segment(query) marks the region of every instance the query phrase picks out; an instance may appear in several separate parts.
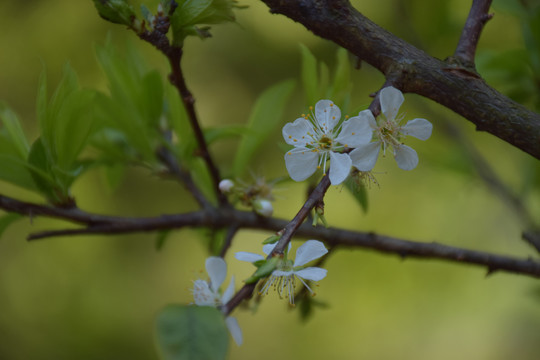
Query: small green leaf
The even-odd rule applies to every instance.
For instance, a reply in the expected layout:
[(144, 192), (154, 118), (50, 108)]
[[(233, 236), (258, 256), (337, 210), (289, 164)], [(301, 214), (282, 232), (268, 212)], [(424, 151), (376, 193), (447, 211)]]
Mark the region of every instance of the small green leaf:
[(343, 48), (339, 48), (336, 55), (337, 59), (337, 64), (336, 69), (334, 75), (334, 79), (329, 97), (339, 104), (343, 107), (343, 103), (345, 99), (346, 95), (350, 93), (352, 89), (352, 84), (350, 72), (351, 66), (348, 55), (347, 50)]
[(41, 136), (32, 144), (28, 158), (29, 169), (37, 189), (49, 199), (52, 203), (61, 202), (63, 199), (59, 197), (62, 193), (54, 179), (51, 175), (52, 172), (50, 163)]
[(280, 124), (284, 108), (294, 88), (295, 84), (294, 80), (287, 80), (273, 86), (265, 91), (257, 100), (252, 110), (248, 123), (248, 128), (251, 132), (242, 139), (239, 145), (234, 161), (233, 169), (236, 176), (241, 176), (253, 156), (260, 147), (266, 138), (272, 134), (276, 127)]
[(281, 235), (274, 235), (264, 240), (262, 244), (273, 244), (277, 242), (278, 242), (281, 237)]
[(0, 218), (0, 238), (1, 238), (6, 229), (12, 224), (16, 221), (24, 217), (23, 216), (23, 215), (15, 213), (8, 213), (1, 217)]
[(5, 103), (0, 102), (0, 119), (4, 128), (6, 129), (9, 138), (14, 145), (17, 150), (18, 155), (23, 159), (27, 157), (29, 149), (29, 145), (21, 126), (18, 118), (16, 114), (4, 104)]
[(234, 21), (234, 14), (232, 10), (236, 5), (234, 0), (178, 0), (178, 6), (170, 18), (173, 35), (173, 44), (177, 46), (182, 46), (183, 42), (187, 36), (193, 35), (205, 38), (210, 36), (207, 27), (200, 27), (200, 25), (207, 24), (217, 24), (229, 21)]
[(157, 233), (156, 241), (155, 246), (156, 250), (158, 250), (158, 251), (162, 249), (168, 237), (171, 233), (171, 229), (165, 229), (167, 230), (162, 230)]
[(225, 359), (228, 349), (228, 334), (223, 315), (215, 307), (197, 306), (169, 305), (162, 310), (158, 315), (156, 323), (156, 331), (157, 343), (162, 360), (216, 360)]
[(312, 106), (320, 99), (318, 83), (317, 61), (315, 57), (305, 45), (300, 44), (300, 48), (302, 57), (301, 74), (302, 82), (307, 103), (307, 106)]
[(278, 257), (273, 257), (263, 262), (250, 278), (246, 279), (245, 282), (247, 284), (251, 284), (256, 282), (260, 279), (268, 276), (269, 275), (276, 269), (277, 265), (281, 259)]
[(135, 17), (135, 13), (132, 7), (128, 4), (126, 0), (93, 0), (95, 6), (98, 11), (99, 15), (104, 19), (113, 23), (126, 25), (131, 26)]
[(368, 209), (368, 197), (366, 187), (363, 182), (362, 182), (350, 176), (344, 182), (345, 186), (351, 193), (355, 199), (361, 207), (364, 213), (367, 213)]

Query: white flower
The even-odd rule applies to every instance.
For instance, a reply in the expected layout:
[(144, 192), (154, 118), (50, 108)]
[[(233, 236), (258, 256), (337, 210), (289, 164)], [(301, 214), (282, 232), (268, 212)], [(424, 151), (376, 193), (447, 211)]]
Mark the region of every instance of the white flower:
[[(320, 258), (328, 252), (322, 242), (315, 240), (308, 240), (297, 249), (295, 261), (289, 260), (285, 258), (278, 263), (277, 267), (272, 273), (262, 289), (260, 293), (266, 295), (272, 284), (280, 297), (288, 296), (290, 304), (294, 305), (295, 278), (298, 278), (307, 289), (314, 295), (313, 291), (304, 280), (319, 281), (323, 279), (327, 274), (327, 270), (317, 267), (311, 267), (303, 268), (303, 265), (313, 260)], [(242, 261), (253, 262), (265, 259), (262, 255), (246, 252), (236, 252), (235, 258)], [(277, 244), (268, 244), (263, 246), (263, 252), (268, 256)]]
[(219, 188), (222, 193), (227, 193), (231, 191), (231, 190), (234, 186), (235, 185), (233, 181), (229, 179), (223, 179), (225, 180), (221, 180), (219, 184)]
[(360, 112), (358, 117), (365, 123), (369, 124), (375, 135), (377, 141), (365, 144), (359, 146), (350, 153), (353, 165), (361, 171), (370, 171), (374, 166), (378, 157), (381, 147), (383, 148), (383, 153), (386, 154), (386, 149), (391, 146), (398, 167), (404, 170), (413, 170), (417, 165), (419, 160), (416, 151), (410, 147), (403, 144), (402, 141), (408, 135), (415, 137), (421, 140), (427, 140), (431, 135), (433, 126), (428, 120), (419, 118), (411, 120), (405, 126), (400, 126), (401, 117), (396, 119), (399, 108), (404, 100), (403, 94), (397, 89), (393, 87), (386, 87), (381, 90), (379, 95), (382, 114), (377, 122), (370, 110), (365, 110)]
[(268, 217), (272, 216), (273, 212), (273, 208), (272, 204), (269, 200), (261, 199), (256, 199), (253, 203), (253, 207), (256, 213), (260, 215), (266, 217)]
[[(223, 294), (220, 294), (219, 290), (225, 279), (227, 272), (227, 266), (224, 260), (219, 257), (210, 257), (206, 259), (205, 266), (209, 277), (209, 281), (197, 280), (194, 282), (193, 295), (195, 304), (199, 306), (206, 306), (219, 307), (226, 304), (234, 295), (234, 276), (232, 276), (228, 287)], [(237, 345), (241, 345), (243, 341), (242, 331), (241, 330), (236, 319), (232, 317), (227, 317), (225, 320), (227, 327), (230, 333)]]
[(295, 147), (285, 154), (286, 167), (292, 179), (296, 181), (303, 181), (312, 175), (322, 165), (323, 171), (326, 172), (326, 164), (329, 159), (331, 163), (329, 176), (332, 184), (337, 185), (344, 181), (349, 174), (351, 165), (351, 159), (348, 154), (339, 152), (347, 148), (353, 148), (367, 143), (371, 140), (372, 134), (369, 124), (365, 122), (359, 117), (353, 117), (343, 122), (341, 126), (337, 126), (340, 120), (341, 114), (340, 110), (331, 100), (319, 100), (315, 106), (315, 112), (310, 116), (304, 115), (293, 122), (285, 125), (282, 131), (283, 137), (287, 143)]

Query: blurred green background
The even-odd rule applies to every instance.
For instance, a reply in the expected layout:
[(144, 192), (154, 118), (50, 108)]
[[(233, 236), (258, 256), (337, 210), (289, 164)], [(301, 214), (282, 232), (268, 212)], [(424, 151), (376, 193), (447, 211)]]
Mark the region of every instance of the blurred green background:
[[(255, 314), (239, 309), (234, 313), (244, 331), (244, 346), (231, 345), (231, 359), (456, 359), (538, 359), (540, 355), (540, 287), (537, 279), (499, 273), (487, 278), (484, 269), (437, 261), (406, 259), (359, 249), (339, 249), (327, 261), (328, 276), (319, 285), (317, 299), (329, 304), (306, 323), (271, 291)], [(175, 232), (160, 252), (155, 249), (155, 234), (53, 238), (29, 243), (25, 239), (29, 232), (66, 226), (60, 222), (38, 218), (21, 220), (7, 230), (0, 240), (0, 359), (157, 359), (152, 328), (156, 313), (168, 303), (191, 303), (191, 281), (204, 276), (205, 243), (199, 232), (187, 229)], [(435, 241), (467, 248), (537, 258), (536, 252), (519, 238), (524, 222), (480, 180), (459, 142), (446, 134), (444, 124), (450, 120), (476, 146), (511, 190), (520, 196), (537, 220), (540, 214), (538, 161), (487, 134), (475, 132), (472, 124), (429, 100), (406, 94), (406, 119), (425, 117), (434, 123), (434, 136), (425, 143), (412, 139), (407, 143), (419, 152), (420, 166), (410, 173), (399, 170), (391, 157), (379, 161), (375, 170), (378, 183), (369, 189), (370, 211), (365, 215), (343, 187), (332, 187), (326, 198), (326, 217), (331, 225), (422, 241)], [(211, 40), (189, 39), (185, 46), (185, 66), (188, 84), (197, 99), (196, 107), (204, 126), (245, 123), (255, 99), (266, 88), (280, 80), (299, 77), (300, 63), (299, 43), (305, 44), (318, 58), (333, 66), (337, 46), (318, 38), (285, 17), (270, 14), (264, 4), (249, 0), (239, 1), (250, 8), (236, 12), (238, 23), (214, 26)], [(107, 89), (95, 58), (93, 45), (103, 43), (108, 32), (119, 45), (131, 39), (151, 64), (167, 75), (167, 62), (148, 45), (136, 40), (131, 32), (99, 19), (91, 0), (36, 0), (14, 1), (0, 1), (0, 97), (17, 112), (30, 139), (36, 138), (35, 97), (39, 75), (45, 67), (51, 87), (58, 82), (63, 64), (69, 60), (85, 87)], [(471, 1), (382, 0), (353, 2), (358, 9), (379, 24), (440, 59), (452, 54)], [(141, 169), (131, 169), (118, 190), (109, 191), (101, 171), (91, 171), (76, 182), (73, 192), (81, 209), (108, 214), (149, 215), (187, 211), (195, 204), (180, 185), (162, 181)], [(524, 64), (515, 67), (525, 75), (520, 78), (496, 67), (488, 61), (509, 51), (523, 51), (522, 21), (512, 9), (510, 1), (500, 1), (482, 36), (478, 50), (490, 83), (533, 109), (535, 92)], [(286, 175), (279, 129), (252, 163), (253, 173), (272, 178)], [(238, 282), (251, 274), (252, 266), (233, 259), (234, 251), (259, 251), (267, 232), (240, 231), (226, 259)], [(377, 90), (385, 79), (376, 70), (365, 64), (351, 73), (355, 84), (352, 107), (369, 104), (368, 94)], [(287, 181), (276, 193), (275, 214), (290, 219), (301, 205), (306, 184)], [(228, 139), (211, 147), (223, 174), (230, 171), (236, 142)], [(299, 84), (282, 122), (292, 121), (306, 109)], [(40, 201), (36, 196), (2, 183), (0, 192), (29, 201)], [(157, 1), (147, 1), (153, 10)]]

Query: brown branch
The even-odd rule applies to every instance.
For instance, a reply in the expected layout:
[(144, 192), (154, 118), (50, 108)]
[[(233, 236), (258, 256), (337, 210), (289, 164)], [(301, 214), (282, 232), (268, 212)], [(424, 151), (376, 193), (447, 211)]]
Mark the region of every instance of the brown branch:
[(186, 189), (195, 199), (201, 208), (206, 209), (212, 206), (208, 201), (194, 182), (189, 172), (182, 169), (174, 156), (166, 147), (161, 147), (157, 153), (158, 157), (169, 170), (169, 172), (173, 175), (178, 179), (180, 183), (184, 184)]
[[(86, 224), (87, 228), (59, 230), (48, 232), (48, 236), (96, 234), (113, 234), (193, 227), (225, 228), (235, 224), (240, 229), (250, 229), (269, 230), (275, 232), (285, 228), (290, 222), (283, 219), (271, 218), (263, 218), (253, 213), (227, 208), (217, 211), (200, 211), (183, 214), (165, 215), (157, 217), (122, 217), (99, 215), (85, 212), (76, 208), (66, 209), (23, 202), (0, 195), (0, 208), (8, 211), (30, 216), (43, 216), (62, 219), (81, 224)], [(525, 260), (479, 251), (470, 250), (439, 244), (405, 240), (377, 234), (338, 229), (334, 228), (314, 227), (306, 222), (296, 228), (295, 236), (321, 240), (332, 246), (358, 247), (372, 249), (380, 252), (397, 254), (402, 257), (431, 258), (486, 267), (491, 272), (498, 270), (540, 278), (540, 262), (529, 259)], [(319, 184), (321, 191), (325, 185)], [(39, 238), (35, 233), (32, 238)]]
[(221, 205), (225, 205), (228, 203), (227, 199), (219, 189), (220, 176), (219, 171), (212, 158), (208, 149), (205, 138), (199, 123), (194, 106), (195, 100), (191, 93), (187, 87), (181, 66), (182, 49), (173, 47), (168, 53), (168, 57), (172, 71), (169, 77), (170, 81), (177, 89), (182, 99), (192, 128), (199, 147), (199, 154), (205, 161), (211, 177), (218, 200)]
[(492, 18), (494, 14), (488, 14), (488, 13), (492, 0), (473, 0), (471, 8), (453, 57), (458, 60), (463, 66), (474, 68), (475, 54), (480, 35), (486, 22)]
[(300, 23), (317, 35), (330, 40), (347, 49), (355, 55), (381, 71), (388, 78), (393, 78), (394, 86), (405, 92), (412, 92), (433, 100), (456, 112), (475, 124), (480, 131), (486, 131), (496, 136), (539, 159), (540, 159), (540, 114), (535, 113), (509, 99), (489, 86), (475, 74), (434, 58), (378, 26), (358, 12), (345, 0), (263, 0), (269, 7), (271, 12), (282, 14)]
[(169, 29), (169, 20), (167, 16), (157, 16), (156, 25), (153, 31), (144, 31), (137, 34), (140, 38), (154, 46), (166, 56), (171, 66), (171, 72), (169, 76), (170, 82), (177, 90), (184, 105), (192, 129), (196, 140), (199, 147), (197, 155), (201, 156), (205, 162), (209, 171), (217, 198), (220, 205), (228, 205), (227, 199), (219, 189), (220, 176), (219, 171), (211, 156), (195, 110), (195, 100), (192, 94), (187, 87), (181, 66), (181, 62), (183, 51), (181, 47), (171, 45), (166, 35)]

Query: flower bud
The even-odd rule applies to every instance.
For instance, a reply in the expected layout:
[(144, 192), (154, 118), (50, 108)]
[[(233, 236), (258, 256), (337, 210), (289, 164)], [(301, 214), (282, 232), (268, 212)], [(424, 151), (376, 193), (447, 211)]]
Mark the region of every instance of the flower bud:
[(256, 199), (253, 203), (253, 208), (257, 214), (262, 215), (260, 216), (268, 217), (272, 216), (273, 212), (273, 207), (271, 202), (267, 200), (261, 199)]
[(234, 186), (235, 185), (233, 181), (229, 179), (225, 179), (221, 181), (220, 180), (219, 187), (220, 191), (223, 193), (227, 193), (231, 191), (231, 190)]

